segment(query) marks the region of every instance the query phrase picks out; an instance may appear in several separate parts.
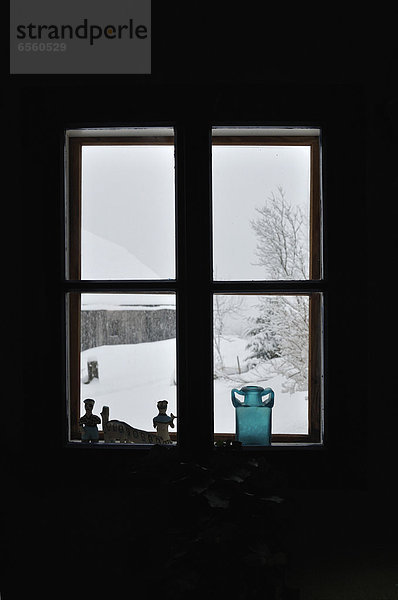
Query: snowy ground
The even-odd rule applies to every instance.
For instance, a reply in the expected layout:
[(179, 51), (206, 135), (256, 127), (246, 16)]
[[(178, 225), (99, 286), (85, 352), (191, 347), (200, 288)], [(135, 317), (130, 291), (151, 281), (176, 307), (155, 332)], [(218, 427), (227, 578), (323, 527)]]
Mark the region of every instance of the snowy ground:
[(94, 413), (99, 415), (104, 405), (110, 407), (110, 418), (124, 421), (137, 428), (153, 431), (152, 419), (157, 415), (157, 402), (162, 399), (168, 400), (168, 413), (177, 414), (176, 403), (176, 386), (174, 385), (175, 369), (176, 343), (175, 338), (156, 342), (127, 345), (102, 346), (81, 352), (82, 380), (86, 378), (87, 361), (98, 360), (99, 379), (94, 379), (88, 384), (81, 383), (81, 398), (93, 397), (96, 401)]
[[(153, 430), (152, 419), (157, 413), (157, 400), (164, 399), (168, 400), (168, 413), (178, 414), (176, 404), (175, 368), (176, 343), (175, 339), (156, 342), (128, 345), (104, 346), (84, 351), (81, 355), (81, 399), (92, 397), (96, 401), (94, 413), (99, 415), (104, 405), (110, 407), (110, 418), (125, 421), (131, 425), (148, 431)], [(222, 342), (222, 352), (227, 373), (226, 377), (214, 379), (215, 403), (215, 432), (235, 432), (235, 414), (230, 395), (232, 388), (240, 388), (248, 384), (270, 387), (275, 391), (275, 405), (272, 413), (273, 433), (307, 433), (307, 418), (308, 404), (305, 392), (291, 394), (282, 392), (283, 379), (279, 376), (266, 378), (257, 371), (245, 371), (244, 363), (246, 340), (236, 336), (230, 336)], [(87, 384), (83, 383), (87, 376), (87, 361), (98, 360), (99, 378)], [(243, 372), (239, 375), (237, 355)], [(201, 376), (198, 372), (197, 379), (200, 384)], [(82, 401), (82, 415), (84, 410)]]

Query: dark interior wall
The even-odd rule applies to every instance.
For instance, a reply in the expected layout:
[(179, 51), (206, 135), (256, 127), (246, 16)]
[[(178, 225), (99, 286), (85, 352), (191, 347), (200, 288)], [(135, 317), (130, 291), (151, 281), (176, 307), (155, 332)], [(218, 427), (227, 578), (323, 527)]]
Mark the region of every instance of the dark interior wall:
[[(218, 15), (197, 6), (195, 11), (153, 2), (153, 74), (146, 76), (9, 76), (7, 83), (5, 118), (10, 128), (6, 143), (9, 163), (5, 176), (12, 184), (7, 206), (6, 230), (11, 229), (5, 255), (7, 279), (4, 289), (14, 315), (10, 320), (14, 392), (10, 412), (19, 432), (10, 431), (8, 448), (14, 461), (8, 463), (10, 475), (22, 489), (38, 481), (45, 488), (56, 484), (68, 491), (84, 480), (87, 470), (104, 473), (130, 467), (135, 460), (125, 452), (100, 456), (72, 453), (63, 447), (63, 310), (62, 306), (63, 232), (62, 134), (65, 127), (164, 122), (215, 123), (313, 124), (322, 127), (327, 281), (326, 378), (326, 448), (320, 452), (275, 452), (269, 460), (284, 471), (295, 487), (306, 489), (372, 490), (383, 498), (392, 495), (393, 485), (390, 462), (396, 455), (395, 367), (387, 344), (395, 339), (394, 262), (396, 251), (396, 99), (393, 89), (394, 43), (388, 32), (388, 16), (380, 14), (367, 19), (326, 11), (317, 23), (300, 13), (281, 20), (234, 12)], [(374, 32), (385, 32), (376, 46)]]
[[(156, 519), (167, 521), (169, 513), (158, 506), (156, 468), (133, 489), (122, 482), (136, 467), (136, 454), (118, 449), (105, 453), (64, 448), (64, 351), (62, 278), (63, 274), (63, 189), (62, 148), (64, 127), (171, 122), (194, 126), (206, 123), (312, 124), (322, 128), (326, 253), (326, 446), (320, 451), (283, 450), (266, 454), (268, 462), (283, 473), (291, 487), (302, 492), (301, 532), (296, 541), (297, 555), (292, 564), (305, 562), (310, 583), (319, 545), (335, 547), (334, 556), (348, 543), (360, 545), (370, 531), (376, 532), (378, 541), (397, 532), (395, 479), (397, 419), (395, 345), (396, 329), (395, 274), (397, 206), (396, 138), (398, 113), (395, 81), (396, 53), (392, 16), (372, 7), (372, 13), (352, 14), (334, 5), (322, 5), (319, 14), (281, 4), (279, 16), (267, 4), (260, 14), (257, 8), (229, 5), (225, 12), (198, 2), (170, 3), (152, 0), (152, 75), (142, 76), (6, 76), (3, 125), (8, 131), (3, 140), (6, 165), (3, 175), (3, 300), (7, 304), (4, 342), (9, 361), (2, 377), (12, 391), (6, 392), (2, 441), (6, 449), (3, 480), (10, 495), (6, 518), (9, 526), (7, 571), (10, 590), (29, 581), (32, 593), (48, 591), (52, 598), (54, 574), (62, 586), (77, 588), (76, 571), (91, 581), (101, 586), (108, 571), (129, 581), (137, 577), (136, 564), (156, 570), (164, 559), (163, 549), (153, 563), (153, 540), (144, 543), (148, 529), (157, 540)], [(133, 493), (145, 504), (147, 491), (151, 500), (131, 527), (135, 507), (130, 500)], [(326, 562), (326, 585), (334, 576)], [(171, 518), (173, 529), (171, 537), (182, 534)], [(101, 529), (104, 518), (111, 527), (108, 534)], [(135, 526), (141, 527), (143, 539), (136, 538)], [(97, 569), (92, 570), (91, 555), (95, 553)], [(325, 589), (317, 597), (328, 597)]]

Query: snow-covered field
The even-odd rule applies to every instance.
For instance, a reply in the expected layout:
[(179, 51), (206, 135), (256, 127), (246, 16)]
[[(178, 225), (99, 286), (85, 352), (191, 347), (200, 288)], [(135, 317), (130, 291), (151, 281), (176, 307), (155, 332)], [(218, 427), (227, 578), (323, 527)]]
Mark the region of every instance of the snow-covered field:
[[(161, 399), (168, 400), (168, 412), (178, 416), (176, 401), (175, 370), (176, 344), (175, 339), (131, 345), (103, 346), (81, 352), (81, 400), (90, 397), (95, 399), (94, 413), (99, 415), (104, 405), (110, 407), (110, 418), (118, 419), (145, 430), (153, 430), (152, 419), (157, 413), (156, 403)], [(305, 391), (292, 394), (282, 392), (283, 377), (279, 376), (265, 378), (263, 373), (254, 370), (244, 372), (245, 367), (244, 363), (246, 340), (236, 336), (230, 336), (222, 341), (222, 354), (228, 376), (214, 380), (215, 408), (215, 432), (235, 432), (235, 414), (230, 395), (232, 388), (239, 388), (249, 384), (272, 388), (275, 393), (275, 403), (272, 414), (273, 433), (307, 433), (307, 418), (308, 404)], [(88, 384), (83, 383), (87, 378), (87, 361), (98, 360), (99, 379), (94, 379)], [(195, 373), (199, 386), (201, 379), (201, 373)], [(238, 355), (242, 372), (238, 374)], [(83, 401), (81, 411), (84, 415)], [(176, 424), (176, 430), (178, 426), (178, 418)]]
[[(110, 407), (110, 418), (124, 421), (137, 428), (153, 431), (152, 419), (158, 414), (157, 402), (162, 399), (168, 400), (168, 413), (177, 414), (176, 403), (176, 386), (174, 385), (176, 357), (176, 339), (171, 339), (156, 342), (126, 345), (115, 345), (103, 346), (87, 350), (81, 353), (81, 367), (82, 381), (86, 380), (87, 370), (87, 361), (98, 360), (99, 379), (93, 379), (89, 384), (81, 383), (81, 399), (92, 397), (96, 401), (94, 413), (99, 415), (104, 405)], [(84, 415), (83, 403), (82, 410)]]

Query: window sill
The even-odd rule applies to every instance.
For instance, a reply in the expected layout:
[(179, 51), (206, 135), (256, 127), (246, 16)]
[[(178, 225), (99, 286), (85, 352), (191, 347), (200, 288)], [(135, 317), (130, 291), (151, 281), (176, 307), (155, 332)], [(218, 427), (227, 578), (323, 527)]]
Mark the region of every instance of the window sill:
[[(86, 443), (79, 440), (71, 440), (66, 443), (66, 448), (78, 448), (87, 449), (85, 448), (93, 449), (97, 448), (104, 449), (112, 449), (116, 448), (131, 449), (143, 449), (150, 450), (155, 444), (128, 443), (119, 442), (111, 443), (107, 443), (100, 439), (97, 443)], [(165, 444), (161, 447), (170, 448), (177, 447), (177, 442), (173, 442), (170, 444)]]
[[(270, 446), (250, 445), (235, 447), (215, 447), (215, 451), (223, 450), (249, 452), (257, 451), (266, 452), (289, 450), (311, 450), (315, 451), (324, 449), (324, 443), (296, 442), (273, 442)], [(79, 440), (71, 440), (66, 443), (66, 448), (77, 449), (99, 449), (104, 450), (108, 449), (112, 450), (116, 449), (129, 450), (149, 450), (155, 445), (153, 444), (114, 443), (106, 443), (101, 440), (94, 444), (88, 443), (84, 443)], [(168, 448), (178, 448), (177, 441), (170, 444), (166, 444), (161, 447)]]

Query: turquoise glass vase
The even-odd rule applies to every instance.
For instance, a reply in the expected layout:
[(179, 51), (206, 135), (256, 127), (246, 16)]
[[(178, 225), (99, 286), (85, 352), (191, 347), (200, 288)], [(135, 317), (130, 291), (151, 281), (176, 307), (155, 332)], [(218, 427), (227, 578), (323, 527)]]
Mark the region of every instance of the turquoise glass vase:
[[(271, 426), (272, 408), (274, 404), (274, 394), (273, 389), (247, 385), (243, 387), (239, 390), (235, 388), (231, 390), (231, 395), (232, 403), (235, 408), (236, 416), (236, 440), (242, 443), (242, 445), (256, 445), (269, 446), (271, 443)], [(236, 394), (243, 396), (243, 400), (238, 399)]]

